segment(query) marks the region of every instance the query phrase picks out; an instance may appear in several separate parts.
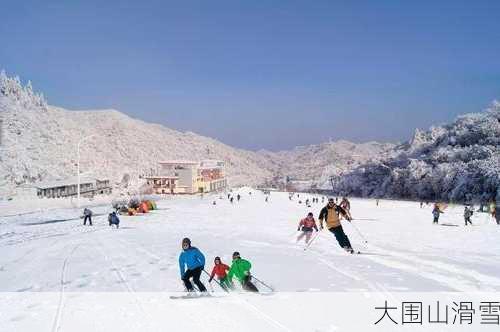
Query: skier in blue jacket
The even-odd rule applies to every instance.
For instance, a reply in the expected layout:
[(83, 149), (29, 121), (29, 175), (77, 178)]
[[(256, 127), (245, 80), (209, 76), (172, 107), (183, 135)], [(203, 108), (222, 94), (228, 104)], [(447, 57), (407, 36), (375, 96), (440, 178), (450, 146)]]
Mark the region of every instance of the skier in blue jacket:
[[(181, 278), (184, 283), (186, 288), (188, 292), (192, 292), (194, 289), (190, 280), (192, 277), (194, 282), (198, 288), (200, 292), (206, 292), (206, 288), (200, 280), (201, 273), (204, 269), (205, 262), (205, 258), (201, 251), (195, 247), (191, 247), (191, 242), (189, 238), (184, 238), (182, 241), (182, 248), (183, 250), (179, 256), (179, 265)], [(187, 270), (185, 269), (187, 266)]]

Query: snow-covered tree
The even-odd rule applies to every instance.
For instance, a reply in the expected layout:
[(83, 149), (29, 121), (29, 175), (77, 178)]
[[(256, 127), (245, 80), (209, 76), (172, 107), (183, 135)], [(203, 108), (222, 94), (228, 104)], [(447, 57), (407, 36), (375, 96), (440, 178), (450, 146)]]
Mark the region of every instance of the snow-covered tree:
[(396, 148), (387, 159), (376, 161), (363, 165), (336, 179), (336, 191), (343, 194), (378, 197), (398, 197), (427, 200), (468, 201), (486, 201), (494, 199), (500, 185), (500, 102), (494, 101), (489, 109), (481, 113), (460, 116), (452, 123), (444, 126), (432, 127), (427, 131), (416, 130), (412, 139)]
[(0, 97), (5, 97), (10, 99), (21, 105), (23, 107), (29, 109), (38, 109), (47, 110), (47, 104), (44, 97), (42, 93), (34, 93), (32, 85), (30, 80), (25, 86), (23, 86), (19, 77), (18, 76), (12, 77), (7, 76), (6, 72), (3, 69), (0, 73)]

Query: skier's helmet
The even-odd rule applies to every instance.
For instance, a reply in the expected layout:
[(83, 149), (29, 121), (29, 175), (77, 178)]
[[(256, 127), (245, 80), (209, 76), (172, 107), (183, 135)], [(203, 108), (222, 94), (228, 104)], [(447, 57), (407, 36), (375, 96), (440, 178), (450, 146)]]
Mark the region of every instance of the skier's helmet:
[(240, 258), (240, 253), (236, 251), (235, 251), (232, 256), (234, 258), (232, 259)]
[(188, 248), (191, 247), (191, 240), (188, 238), (184, 238), (182, 241), (182, 245), (183, 249), (184, 247)]
[(307, 216), (309, 217), (313, 217), (313, 213), (311, 212), (309, 212)]
[(220, 264), (221, 262), (221, 258), (218, 256), (214, 258), (214, 263), (216, 264)]

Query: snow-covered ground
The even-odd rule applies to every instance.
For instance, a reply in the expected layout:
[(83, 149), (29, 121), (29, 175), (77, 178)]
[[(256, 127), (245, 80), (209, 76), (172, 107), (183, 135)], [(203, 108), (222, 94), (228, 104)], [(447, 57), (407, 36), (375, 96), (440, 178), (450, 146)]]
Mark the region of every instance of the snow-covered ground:
[[(159, 209), (143, 216), (121, 217), (120, 229), (109, 228), (106, 218), (111, 206), (95, 206), (94, 227), (83, 226), (77, 209), (54, 209), (16, 216), (14, 211), (4, 211), (0, 221), (0, 331), (164, 331), (168, 330), (201, 331), (365, 331), (369, 328), (382, 331), (397, 330), (398, 325), (372, 325), (381, 316), (373, 307), (383, 305), (385, 300), (397, 303), (407, 294), (423, 297), (444, 292), (460, 292), (465, 299), (483, 294), (499, 294), (500, 286), (500, 229), (487, 214), (475, 213), (472, 219), (474, 226), (464, 227), (461, 206), (450, 206), (441, 217), (440, 226), (432, 225), (431, 206), (420, 208), (418, 203), (381, 200), (377, 207), (374, 200), (351, 200), (354, 223), (343, 223), (354, 247), (364, 254), (351, 256), (339, 248), (333, 235), (324, 229), (306, 252), (295, 240), (297, 224), (310, 210), (317, 216), (323, 204), (317, 203), (310, 208), (297, 202), (309, 196), (304, 193), (290, 201), (287, 193), (272, 193), (267, 204), (261, 192), (243, 188), (241, 201), (231, 204), (226, 196), (178, 197), (158, 202)], [(188, 236), (204, 253), (208, 262), (206, 269), (211, 270), (214, 256), (219, 256), (228, 264), (234, 250), (253, 263), (252, 273), (259, 279), (272, 286), (276, 291), (268, 296), (251, 294), (225, 294), (213, 283), (214, 297), (174, 301), (169, 296), (183, 289), (179, 276), (178, 259), (181, 238)], [(267, 292), (265, 287), (257, 283), (262, 292)], [(450, 330), (460, 330), (460, 326), (451, 326)], [(484, 327), (477, 325), (471, 332)], [(417, 331), (426, 329), (419, 325)]]

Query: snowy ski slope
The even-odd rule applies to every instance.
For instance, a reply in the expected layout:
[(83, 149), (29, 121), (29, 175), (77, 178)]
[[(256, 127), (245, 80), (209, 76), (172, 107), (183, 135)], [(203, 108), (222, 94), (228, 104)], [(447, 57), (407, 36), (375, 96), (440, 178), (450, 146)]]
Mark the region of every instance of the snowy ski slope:
[[(310, 210), (317, 216), (323, 204), (313, 204), (310, 209), (297, 202), (309, 196), (304, 193), (290, 201), (287, 193), (272, 193), (268, 204), (260, 192), (243, 187), (240, 191), (242, 200), (231, 205), (225, 196), (212, 195), (171, 198), (158, 202), (159, 209), (147, 215), (121, 218), (120, 230), (108, 228), (105, 214), (111, 209), (102, 205), (94, 208), (94, 227), (82, 226), (79, 211), (74, 209), (58, 209), (0, 218), (0, 331), (179, 331), (358, 331), (365, 330), (366, 324), (372, 326), (378, 314), (373, 307), (407, 292), (459, 292), (467, 295), (482, 292), (498, 292), (500, 288), (500, 229), (487, 214), (477, 213), (472, 217), (473, 227), (463, 227), (462, 206), (450, 206), (441, 217), (439, 226), (432, 225), (431, 206), (420, 208), (418, 203), (381, 200), (377, 207), (374, 200), (351, 200), (353, 224), (344, 223), (344, 228), (355, 248), (362, 251), (362, 255), (349, 255), (339, 248), (333, 235), (323, 230), (307, 252), (295, 242), (297, 223)], [(208, 272), (212, 267), (213, 258), (217, 255), (229, 264), (232, 252), (236, 250), (253, 263), (253, 275), (275, 288), (276, 292), (267, 296), (250, 294), (225, 294), (213, 283), (214, 297), (188, 300), (171, 300), (169, 296), (182, 290), (177, 261), (181, 239), (186, 236), (206, 255)], [(345, 301), (363, 303), (357, 312), (342, 313), (349, 304)], [(353, 225), (368, 239), (366, 245)], [(267, 289), (257, 283), (262, 292)]]

